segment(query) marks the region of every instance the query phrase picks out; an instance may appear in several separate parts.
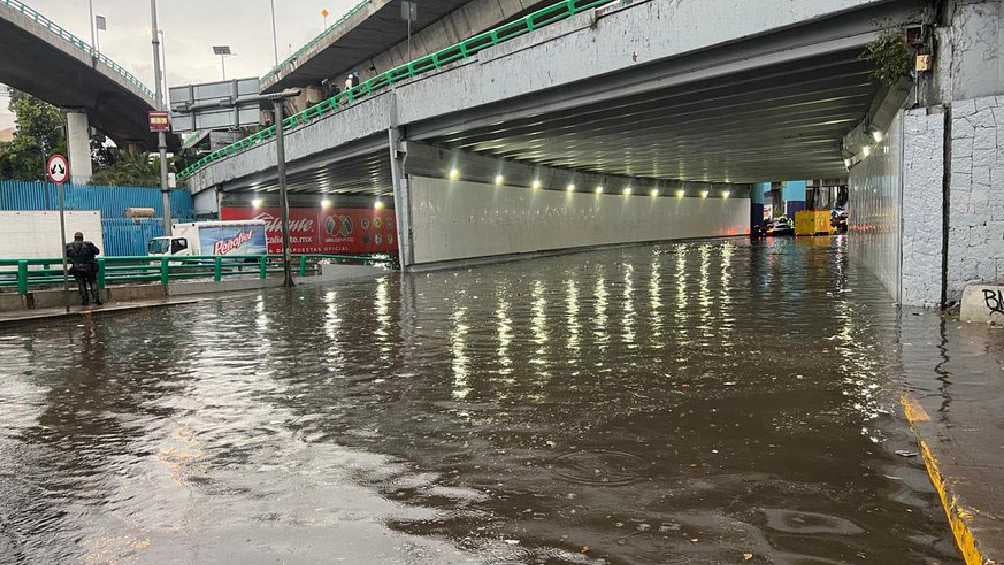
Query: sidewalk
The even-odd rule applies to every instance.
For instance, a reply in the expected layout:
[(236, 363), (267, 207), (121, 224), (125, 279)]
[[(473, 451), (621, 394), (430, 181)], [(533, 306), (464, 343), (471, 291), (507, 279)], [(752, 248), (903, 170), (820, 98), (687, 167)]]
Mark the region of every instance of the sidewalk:
[(88, 316), (120, 312), (173, 305), (196, 303), (207, 299), (205, 298), (178, 297), (165, 299), (133, 302), (113, 303), (100, 306), (89, 306), (71, 305), (68, 313), (64, 307), (43, 309), (0, 312), (0, 325), (12, 324), (21, 322), (77, 316)]
[(904, 414), (917, 436), (920, 455), (923, 459), (932, 483), (939, 494), (958, 546), (967, 565), (1004, 564), (1004, 329), (941, 319), (931, 312), (913, 320), (911, 312), (904, 312), (903, 362), (909, 386), (902, 398)]

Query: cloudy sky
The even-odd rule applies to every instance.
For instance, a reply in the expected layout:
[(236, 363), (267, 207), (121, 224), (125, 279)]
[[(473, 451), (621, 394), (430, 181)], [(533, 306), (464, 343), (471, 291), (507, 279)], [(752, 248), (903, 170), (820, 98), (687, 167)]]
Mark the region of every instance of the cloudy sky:
[[(221, 79), (220, 59), (212, 55), (212, 45), (230, 45), (235, 55), (226, 60), (227, 78), (260, 76), (272, 68), (274, 59), (269, 0), (159, 0), (160, 26), (165, 32), (168, 79), (171, 86)], [(144, 81), (153, 90), (153, 70), (150, 25), (150, 2), (145, 0), (92, 0), (95, 14), (106, 16), (109, 29), (100, 33), (99, 44), (101, 51)], [(322, 10), (327, 9), (329, 24), (351, 8), (358, 0), (276, 0), (279, 53), (280, 61), (323, 30)], [(27, 4), (86, 41), (90, 41), (88, 0), (22, 0)], [(7, 111), (7, 97), (0, 97), (0, 129), (9, 126), (12, 120)]]

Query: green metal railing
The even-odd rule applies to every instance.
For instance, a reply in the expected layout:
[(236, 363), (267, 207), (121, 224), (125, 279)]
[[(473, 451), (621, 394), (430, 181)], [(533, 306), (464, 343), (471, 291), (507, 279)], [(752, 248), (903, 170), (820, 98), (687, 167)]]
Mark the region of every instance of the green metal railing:
[(146, 87), (144, 83), (127, 70), (104, 55), (96, 51), (91, 44), (85, 42), (34, 9), (19, 0), (0, 0), (0, 3), (17, 10), (43, 28), (70, 43), (76, 48), (81, 50), (90, 55), (122, 77), (126, 82), (142, 92), (152, 101), (156, 95)]
[[(283, 121), (284, 128), (287, 132), (333, 114), (366, 97), (389, 88), (394, 84), (441, 68), (447, 65), (469, 58), (481, 51), (596, 7), (610, 3), (616, 0), (564, 0), (559, 3), (551, 5), (531, 13), (526, 16), (469, 38), (444, 49), (418, 58), (410, 62), (386, 71), (288, 118)], [(275, 126), (273, 125), (212, 153), (183, 169), (177, 177), (181, 180), (187, 179), (207, 166), (270, 140), (275, 137)], [(322, 35), (298, 53), (303, 51), (320, 41)], [(361, 9), (362, 4), (356, 6), (353, 11)]]
[[(202, 279), (220, 282), (228, 278), (257, 278), (265, 281), (271, 273), (284, 273), (282, 255), (265, 256), (129, 257), (97, 257), (98, 272), (97, 277), (98, 287), (102, 289), (115, 285), (158, 282), (166, 287), (173, 281)], [(61, 258), (47, 259), (0, 259), (0, 288), (15, 288), (18, 294), (26, 295), (33, 289), (61, 286), (63, 281), (62, 262)], [(292, 270), (301, 277), (319, 274), (321, 261), (339, 264), (390, 266), (394, 264), (394, 258), (382, 256), (300, 255), (292, 257)]]

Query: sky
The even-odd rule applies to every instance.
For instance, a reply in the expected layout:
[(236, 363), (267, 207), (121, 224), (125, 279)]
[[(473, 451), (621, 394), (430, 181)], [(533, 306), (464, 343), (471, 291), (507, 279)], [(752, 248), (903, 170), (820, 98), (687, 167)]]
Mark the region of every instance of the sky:
[[(269, 0), (159, 0), (159, 25), (165, 35), (167, 77), (171, 86), (220, 80), (222, 76), (220, 59), (212, 54), (212, 45), (230, 45), (235, 55), (226, 59), (227, 78), (244, 78), (263, 75), (274, 66), (274, 56)], [(92, 0), (95, 14), (107, 17), (107, 31), (101, 31), (98, 43), (101, 51), (145, 82), (153, 90), (153, 61), (150, 2), (143, 0)], [(327, 9), (329, 25), (356, 4), (358, 0), (275, 0), (280, 61), (321, 32), (324, 26), (321, 10)], [(88, 0), (21, 0), (86, 42), (90, 42)], [(8, 98), (0, 94), (0, 129), (11, 126), (12, 117), (7, 111)]]

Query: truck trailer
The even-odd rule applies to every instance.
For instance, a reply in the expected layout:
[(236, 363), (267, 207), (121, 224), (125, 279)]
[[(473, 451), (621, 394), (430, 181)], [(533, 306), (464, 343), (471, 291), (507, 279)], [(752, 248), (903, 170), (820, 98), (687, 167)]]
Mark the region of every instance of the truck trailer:
[(237, 221), (209, 221), (174, 225), (172, 231), (173, 235), (156, 237), (149, 241), (147, 249), (150, 256), (258, 256), (267, 254), (266, 222), (259, 220), (239, 220)]

